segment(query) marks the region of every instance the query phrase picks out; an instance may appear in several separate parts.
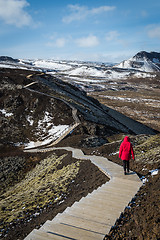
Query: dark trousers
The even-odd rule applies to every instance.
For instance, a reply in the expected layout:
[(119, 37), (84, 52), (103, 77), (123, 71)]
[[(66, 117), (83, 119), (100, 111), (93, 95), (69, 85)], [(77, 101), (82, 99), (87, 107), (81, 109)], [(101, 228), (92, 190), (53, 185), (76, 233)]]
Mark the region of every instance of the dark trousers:
[(129, 160), (123, 160), (123, 164), (124, 172), (126, 172), (126, 168), (127, 168), (127, 172), (129, 172)]

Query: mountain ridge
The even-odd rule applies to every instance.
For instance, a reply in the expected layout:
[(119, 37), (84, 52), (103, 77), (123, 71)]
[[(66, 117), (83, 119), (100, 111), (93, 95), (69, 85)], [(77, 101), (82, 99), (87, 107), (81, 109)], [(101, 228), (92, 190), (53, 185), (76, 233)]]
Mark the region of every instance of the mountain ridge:
[[(42, 69), (42, 71), (51, 69), (55, 71), (59, 70), (64, 71), (69, 71), (69, 74), (73, 74), (71, 73), (74, 72), (76, 73), (76, 67), (79, 67), (84, 68), (83, 70), (85, 73), (86, 69), (83, 67), (87, 65), (89, 71), (89, 67), (95, 67), (95, 70), (98, 70), (99, 66), (103, 71), (105, 68), (112, 69), (118, 68), (121, 69), (130, 69), (145, 72), (155, 72), (160, 71), (160, 53), (158, 52), (151, 51), (151, 52), (144, 51), (140, 51), (135, 55), (127, 60), (124, 60), (118, 64), (110, 63), (100, 63), (102, 62), (97, 63), (97, 62), (84, 61), (78, 62), (80, 61), (73, 61), (65, 60), (61, 61), (53, 60), (41, 60), (39, 59), (35, 60), (15, 59), (11, 57), (7, 56), (0, 56), (0, 63), (5, 65), (5, 63), (7, 68), (7, 64), (11, 64), (12, 66), (17, 64), (17, 67), (25, 67), (31, 70), (30, 68), (34, 68), (38, 70)], [(98, 73), (94, 72), (94, 75), (100, 76)], [(102, 75), (104, 78), (104, 73)]]
[(148, 72), (159, 72), (160, 70), (160, 53), (156, 52), (149, 52), (151, 53), (144, 51), (140, 51), (142, 52), (139, 52), (134, 56), (127, 60), (122, 61), (120, 64), (116, 65), (116, 67), (120, 68), (129, 69), (133, 69)]
[[(73, 85), (86, 92), (89, 92), (97, 90), (103, 91), (104, 87), (104, 83), (108, 83), (113, 80), (113, 85), (115, 80), (132, 79), (137, 78), (135, 79), (146, 78), (151, 79), (155, 79), (159, 73), (160, 67), (158, 64), (159, 60), (155, 60), (158, 58), (153, 58), (154, 62), (150, 60), (143, 59), (139, 56), (123, 62), (117, 65), (105, 63), (90, 62), (82, 61), (57, 60), (52, 59), (48, 60), (40, 59), (15, 59), (8, 57), (4, 56), (0, 58), (0, 68), (4, 68), (21, 69), (33, 71), (38, 71), (41, 73), (45, 73), (59, 78), (66, 82), (70, 83)], [(116, 88), (116, 86), (113, 87)]]

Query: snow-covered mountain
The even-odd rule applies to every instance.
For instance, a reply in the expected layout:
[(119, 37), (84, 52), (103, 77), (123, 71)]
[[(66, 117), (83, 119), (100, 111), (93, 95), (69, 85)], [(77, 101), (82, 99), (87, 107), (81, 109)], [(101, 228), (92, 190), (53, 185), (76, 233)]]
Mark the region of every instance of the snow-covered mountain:
[(160, 71), (160, 53), (154, 52), (150, 52), (150, 53), (143, 51), (138, 53), (133, 57), (132, 57), (129, 59), (124, 61), (117, 65), (115, 66), (119, 68), (130, 69), (135, 69), (146, 72), (151, 72)]
[(105, 85), (105, 89), (107, 81), (111, 87), (112, 84), (112, 89), (118, 90), (116, 86), (116, 81), (119, 81), (130, 78), (130, 79), (137, 78), (152, 78), (156, 77), (156, 72), (160, 70), (160, 53), (156, 53), (154, 52), (150, 53), (144, 52), (139, 52), (133, 57), (128, 60), (121, 63), (117, 65), (109, 63), (91, 62), (78, 61), (60, 60), (48, 59), (50, 60), (40, 59), (14, 59), (10, 57), (0, 57), (0, 68), (9, 68), (22, 69), (43, 72), (52, 75), (61, 79), (62, 80), (72, 84), (88, 92), (96, 89), (99, 90), (103, 90)]
[(133, 57), (128, 60), (121, 63), (117, 65), (109, 63), (88, 62), (78, 61), (57, 60), (49, 59), (51, 60), (37, 59), (14, 59), (10, 57), (0, 57), (0, 67), (15, 68), (41, 71), (52, 74), (61, 74), (64, 76), (86, 78), (87, 76), (87, 80), (104, 79), (121, 79), (131, 77), (131, 76), (136, 77), (151, 77), (148, 72), (160, 71), (160, 53), (154, 53), (140, 52)]

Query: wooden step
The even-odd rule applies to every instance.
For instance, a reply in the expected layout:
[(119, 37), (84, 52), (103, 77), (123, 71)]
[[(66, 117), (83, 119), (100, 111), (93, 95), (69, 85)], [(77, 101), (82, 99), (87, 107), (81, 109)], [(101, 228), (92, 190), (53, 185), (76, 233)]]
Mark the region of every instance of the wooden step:
[(59, 240), (64, 239), (79, 240), (96, 240), (103, 239), (105, 235), (109, 232), (111, 227), (114, 225), (116, 220), (137, 192), (142, 185), (142, 183), (136, 174), (132, 172), (128, 175), (124, 175), (122, 167), (110, 161), (103, 157), (93, 156), (84, 155), (82, 151), (78, 149), (73, 149), (69, 147), (65, 148), (61, 148), (72, 152), (73, 157), (80, 159), (89, 159), (105, 173), (105, 174), (110, 176), (110, 181), (104, 184), (100, 187), (87, 195), (87, 196), (82, 198), (79, 202), (74, 203), (71, 207), (66, 208), (64, 212), (56, 215), (52, 221), (47, 221), (39, 230), (35, 230), (30, 233), (25, 240), (41, 240), (45, 239), (52, 240), (52, 239)]
[(87, 226), (83, 228), (79, 226), (77, 226), (73, 223), (74, 224), (60, 223), (51, 223), (47, 222), (40, 230), (40, 231), (44, 230), (42, 231), (52, 234), (53, 236), (56, 235), (56, 236), (59, 235), (64, 236), (64, 238), (70, 239), (85, 240), (89, 239), (96, 240), (102, 240), (104, 236), (104, 234), (98, 231), (89, 230), (87, 227)]

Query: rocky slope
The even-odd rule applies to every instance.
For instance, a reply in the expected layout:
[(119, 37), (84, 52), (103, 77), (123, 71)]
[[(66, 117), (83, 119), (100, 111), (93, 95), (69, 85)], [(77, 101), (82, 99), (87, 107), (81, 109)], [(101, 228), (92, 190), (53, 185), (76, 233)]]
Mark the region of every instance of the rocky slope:
[[(23, 88), (23, 86), (31, 82), (26, 77), (29, 73), (29, 72), (3, 69), (4, 70), (0, 70), (0, 80), (1, 78), (0, 87), (0, 117), (1, 129), (0, 127), (1, 135), (1, 144), (8, 144), (20, 146), (20, 145), (24, 145), (30, 142), (44, 141), (46, 137), (51, 137), (52, 133), (51, 130), (54, 130), (54, 126), (59, 126), (64, 127), (69, 125), (73, 123), (72, 113), (71, 108), (60, 100), (36, 93)], [(67, 113), (64, 115), (64, 111)]]
[[(79, 118), (82, 120), (88, 121), (92, 123), (105, 126), (105, 134), (109, 135), (120, 132), (138, 134), (155, 134), (154, 130), (131, 119), (101, 104), (95, 99), (86, 95), (86, 93), (71, 85), (57, 78), (44, 74), (40, 74), (37, 72), (23, 70), (5, 69), (1, 68), (0, 71), (0, 120), (1, 126), (0, 130), (1, 134), (1, 144), (8, 144), (20, 146), (31, 146), (35, 143), (41, 142), (44, 144), (50, 143), (46, 141), (47, 138), (51, 142), (57, 137), (58, 131), (59, 134), (67, 129), (70, 125), (74, 124), (76, 120), (72, 113), (73, 108), (77, 109)], [(26, 88), (25, 86), (31, 83), (35, 83)], [(90, 124), (85, 127), (89, 128)]]

